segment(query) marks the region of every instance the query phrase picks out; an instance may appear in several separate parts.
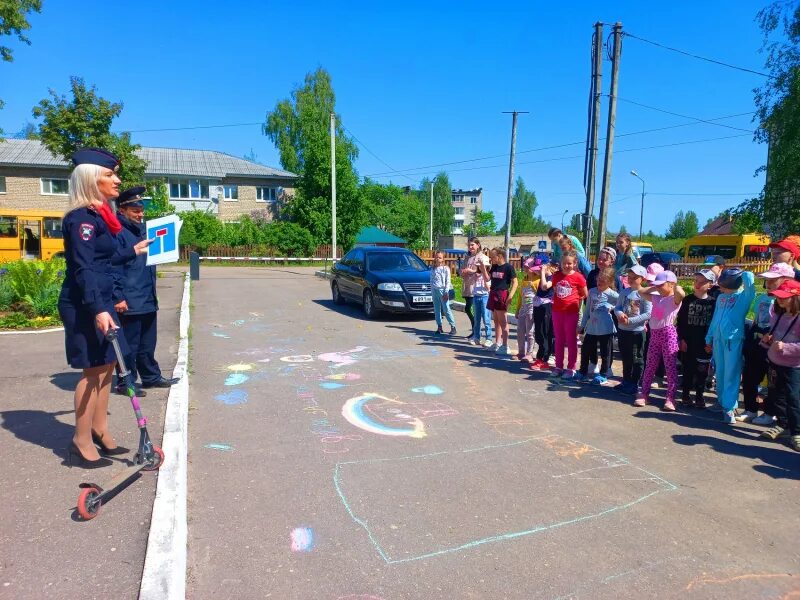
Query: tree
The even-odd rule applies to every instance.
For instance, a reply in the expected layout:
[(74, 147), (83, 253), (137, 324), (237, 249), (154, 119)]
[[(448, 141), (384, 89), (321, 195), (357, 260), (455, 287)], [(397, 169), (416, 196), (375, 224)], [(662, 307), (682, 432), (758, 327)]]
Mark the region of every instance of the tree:
[(627, 229), (624, 224), (622, 224), (619, 229), (618, 234), (627, 233)]
[(365, 217), (364, 224), (377, 226), (406, 240), (409, 246), (415, 249), (428, 247), (428, 203), (423, 201), (421, 193), (412, 191), (408, 193), (402, 188), (391, 184), (383, 185), (366, 178), (360, 188), (360, 192), (364, 206)]
[(769, 231), (773, 237), (779, 238), (789, 233), (800, 231), (800, 6), (794, 0), (776, 0), (759, 12), (757, 18), (763, 37), (761, 50), (767, 54), (765, 64), (769, 77), (761, 87), (755, 90), (756, 114), (754, 119), (760, 126), (755, 133), (755, 140), (768, 144), (768, 164), (759, 168), (758, 172), (767, 171), (765, 185), (760, 196), (744, 202), (736, 208), (736, 229), (740, 231)]
[(476, 211), (472, 222), (475, 224), (475, 236), (480, 237), (494, 235), (498, 229), (494, 213), (491, 211)]
[(95, 86), (87, 87), (83, 79), (78, 77), (70, 77), (72, 98), (68, 100), (66, 96), (59, 96), (53, 89), (49, 90), (51, 97), (42, 100), (33, 110), (33, 117), (42, 119), (37, 134), (45, 146), (54, 154), (68, 161), (76, 150), (83, 147), (101, 147), (115, 154), (120, 160), (119, 175), (122, 181), (122, 189), (143, 184), (146, 162), (134, 153), (141, 147), (131, 143), (129, 133), (113, 134), (110, 130), (112, 122), (121, 112), (123, 107), (122, 103), (113, 103), (97, 95)]
[(145, 218), (148, 219), (158, 218), (175, 212), (175, 207), (169, 203), (169, 192), (166, 182), (162, 180), (151, 180), (146, 182), (146, 188), (145, 196), (150, 199), (145, 205)]
[[(330, 114), (335, 112), (335, 95), (329, 73), (321, 68), (306, 75), (303, 85), (294, 89), (290, 98), (279, 101), (273, 110), (268, 112), (263, 132), (278, 148), (282, 167), (299, 175), (296, 195), (287, 201), (285, 211), (289, 219), (308, 229), (319, 244), (331, 240)], [(352, 163), (359, 153), (355, 144), (345, 133), (341, 119), (337, 114), (336, 124), (337, 239), (344, 249), (349, 249), (363, 223), (363, 209), (358, 187), (358, 179)]]
[(665, 235), (665, 239), (673, 239), (688, 238), (697, 235), (699, 228), (699, 224), (697, 216), (694, 211), (689, 211), (685, 214), (680, 210), (675, 216), (673, 221)]
[(522, 233), (546, 233), (551, 226), (535, 215), (538, 203), (535, 192), (526, 188), (524, 181), (522, 177), (517, 177), (514, 190), (512, 197), (512, 205), (511, 234), (514, 235)]
[[(42, 4), (41, 0), (3, 0), (0, 4), (0, 38), (7, 36), (16, 36), (19, 41), (30, 46), (30, 41), (24, 33), (31, 27), (27, 19), (30, 12), (40, 13)], [(13, 62), (13, 51), (10, 47), (0, 44), (0, 58), (4, 62)], [(0, 99), (0, 110), (3, 106), (3, 101)], [(0, 129), (0, 136), (4, 131)]]
[(33, 140), (39, 139), (39, 137), (36, 126), (30, 122), (26, 122), (22, 129), (13, 135), (14, 139)]
[[(450, 235), (453, 229), (455, 210), (452, 205), (452, 188), (447, 174), (443, 171), (438, 173), (434, 179), (423, 178), (420, 183), (418, 192), (428, 210), (428, 216), (430, 212), (430, 192), (431, 180), (433, 183), (433, 244), (435, 248), (439, 235)], [(429, 222), (429, 216), (425, 222)]]

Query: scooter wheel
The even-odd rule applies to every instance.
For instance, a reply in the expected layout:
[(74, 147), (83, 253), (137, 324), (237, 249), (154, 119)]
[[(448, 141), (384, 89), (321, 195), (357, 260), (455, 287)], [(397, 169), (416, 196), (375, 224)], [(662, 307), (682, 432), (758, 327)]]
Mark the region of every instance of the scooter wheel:
[(96, 517), (99, 513), (101, 506), (101, 501), (94, 501), (101, 493), (99, 489), (93, 487), (89, 487), (82, 490), (78, 500), (77, 507), (78, 512), (81, 518), (85, 520), (90, 520)]
[(153, 449), (154, 453), (152, 458), (148, 462), (146, 466), (141, 469), (144, 471), (154, 471), (158, 470), (164, 461), (164, 452), (160, 447), (153, 445)]

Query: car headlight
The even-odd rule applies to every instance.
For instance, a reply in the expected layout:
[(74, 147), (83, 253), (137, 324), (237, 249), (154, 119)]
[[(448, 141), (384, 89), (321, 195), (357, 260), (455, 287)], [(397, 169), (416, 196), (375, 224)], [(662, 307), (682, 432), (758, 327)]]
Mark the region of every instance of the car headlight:
[(387, 291), (402, 291), (402, 287), (399, 283), (393, 282), (388, 282), (386, 283), (380, 283), (376, 286), (378, 290)]

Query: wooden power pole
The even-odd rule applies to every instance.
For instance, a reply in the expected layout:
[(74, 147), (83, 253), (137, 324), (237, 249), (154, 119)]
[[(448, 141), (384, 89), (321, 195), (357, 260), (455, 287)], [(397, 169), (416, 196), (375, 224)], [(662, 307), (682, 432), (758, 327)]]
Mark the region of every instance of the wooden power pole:
[(595, 31), (593, 37), (592, 66), (592, 77), (590, 101), (589, 128), (587, 142), (586, 173), (585, 178), (586, 206), (583, 227), (583, 243), (587, 253), (591, 253), (592, 229), (591, 231), (594, 207), (596, 171), (598, 148), (598, 136), (601, 107), (602, 85), (602, 57), (603, 35), (603, 22), (598, 22), (594, 24)]

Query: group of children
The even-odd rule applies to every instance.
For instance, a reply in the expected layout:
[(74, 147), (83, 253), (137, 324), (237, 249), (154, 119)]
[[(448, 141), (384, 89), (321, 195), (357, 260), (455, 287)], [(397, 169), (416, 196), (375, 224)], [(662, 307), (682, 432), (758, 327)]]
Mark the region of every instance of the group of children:
[[(507, 310), (518, 287), (521, 292), (517, 320), (518, 359), (527, 360), (532, 371), (548, 371), (554, 380), (610, 386), (615, 338), (622, 361), (622, 379), (614, 388), (633, 397), (634, 406), (646, 406), (659, 375), (666, 375), (666, 398), (661, 410), (675, 411), (679, 385), (679, 364), (682, 374), (681, 407), (706, 408), (704, 395), (710, 380), (716, 379), (717, 402), (714, 406), (726, 423), (749, 422), (769, 426), (761, 436), (772, 440), (787, 437), (792, 448), (800, 452), (800, 272), (792, 266), (800, 257), (800, 239), (792, 237), (772, 245), (774, 265), (758, 276), (766, 290), (756, 298), (755, 274), (735, 268), (726, 268), (722, 256), (709, 257), (694, 274), (693, 291), (687, 295), (674, 274), (655, 263), (644, 269), (632, 255), (630, 238), (624, 234), (617, 238), (616, 248), (606, 247), (600, 251), (595, 268), (587, 272), (573, 241), (562, 236), (557, 261), (546, 254), (534, 254), (523, 261), (524, 279), (521, 284), (501, 247), (482, 253), (479, 240), (471, 240), (467, 259), (461, 271), (466, 310), (473, 326), (467, 341), (503, 356), (509, 355)], [(437, 284), (442, 306), (447, 304), (443, 286), (449, 286), (449, 270), (438, 252), (432, 280)], [(765, 376), (768, 382), (768, 393), (762, 403), (758, 401)], [(443, 310), (455, 334), (454, 321), (448, 307)], [(744, 411), (737, 411), (740, 389), (744, 397)], [(441, 315), (437, 309), (437, 322), (441, 333)], [(752, 306), (754, 318), (747, 320)]]

